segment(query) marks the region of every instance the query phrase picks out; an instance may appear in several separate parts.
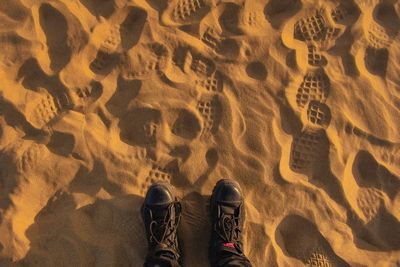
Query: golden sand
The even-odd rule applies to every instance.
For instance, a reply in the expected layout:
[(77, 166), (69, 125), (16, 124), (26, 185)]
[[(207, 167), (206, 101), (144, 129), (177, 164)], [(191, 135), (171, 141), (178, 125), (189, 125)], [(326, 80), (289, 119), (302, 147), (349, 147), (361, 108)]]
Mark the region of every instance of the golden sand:
[(400, 266), (400, 2), (395, 0), (169, 0), (0, 0), (0, 266), (142, 266), (147, 249), (140, 207), (147, 189), (153, 181), (166, 180), (176, 187), (183, 206), (183, 218), (179, 231), (183, 244), (185, 266), (208, 266), (207, 252), (210, 233), (208, 199), (214, 185), (221, 177), (229, 177), (239, 182), (244, 190), (246, 208), (245, 251), (255, 267), (280, 266)]

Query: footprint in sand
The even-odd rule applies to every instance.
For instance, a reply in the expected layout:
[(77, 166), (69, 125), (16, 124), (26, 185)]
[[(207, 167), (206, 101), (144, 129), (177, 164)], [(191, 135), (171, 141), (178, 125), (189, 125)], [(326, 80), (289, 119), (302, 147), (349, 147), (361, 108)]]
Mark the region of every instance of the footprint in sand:
[[(52, 128), (51, 136), (49, 141), (46, 145), (49, 150), (53, 153), (63, 156), (67, 157), (67, 156), (72, 154), (75, 148), (75, 146), (77, 142), (75, 138), (72, 134), (59, 131), (54, 131)], [(77, 154), (72, 155), (76, 157)]]
[(120, 29), (120, 25), (114, 25), (110, 27), (109, 32), (106, 36), (105, 40), (101, 44), (96, 56), (96, 58), (92, 61), (90, 65), (90, 69), (95, 73), (100, 74), (105, 74), (110, 71), (113, 66), (115, 65), (117, 58), (116, 52), (120, 46), (121, 42)]
[(290, 169), (295, 172), (300, 173), (307, 175), (311, 175), (315, 172), (318, 171), (320, 166), (323, 165), (325, 160), (327, 160), (329, 151), (329, 142), (326, 135), (325, 131), (322, 129), (314, 129), (306, 127), (300, 134), (293, 139), (291, 146), (289, 165)]
[(331, 19), (337, 24), (348, 25), (356, 21), (359, 16), (360, 12), (359, 8), (354, 4), (349, 1), (347, 2), (343, 2), (331, 10), (330, 15)]
[(313, 100), (309, 102), (307, 110), (307, 122), (306, 126), (310, 126), (318, 128), (326, 128), (329, 126), (331, 119), (331, 113), (329, 108), (326, 104)]
[(108, 74), (116, 64), (118, 59), (117, 55), (108, 53), (100, 50), (97, 54), (95, 59), (91, 62), (90, 67), (90, 68), (95, 74), (104, 75)]
[(114, 25), (109, 29), (109, 33), (105, 36), (107, 36), (105, 40), (102, 43), (100, 47), (100, 50), (104, 50), (103, 51), (111, 54), (112, 53), (116, 52), (119, 47), (121, 43), (120, 26), (121, 25)]
[(297, 259), (301, 261), (307, 266), (317, 267), (336, 266), (349, 266), (346, 262), (337, 255), (335, 253), (325, 238), (319, 231), (316, 225), (303, 217), (298, 215), (289, 215), (280, 222), (276, 230), (275, 235), (278, 244), (286, 255)]
[(205, 91), (213, 93), (218, 93), (222, 92), (223, 88), (223, 80), (221, 74), (217, 71), (210, 75), (196, 81), (196, 87), (201, 91)]
[(370, 19), (366, 25), (365, 32), (370, 45), (375, 48), (385, 48), (390, 46), (394, 40), (398, 33), (400, 29), (400, 19), (395, 10), (393, 5), (389, 4), (381, 3), (374, 7), (371, 15), (369, 15), (373, 17), (366, 16), (366, 18)]
[(331, 113), (329, 108), (325, 103), (328, 97), (330, 89), (330, 82), (329, 78), (325, 73), (323, 67), (318, 69), (309, 71), (304, 77), (297, 91), (292, 103), (297, 105), (301, 112), (301, 117), (304, 126), (300, 134), (294, 136), (291, 145), (289, 157), (289, 168), (294, 172), (306, 175), (311, 178), (316, 172), (320, 171), (328, 160), (329, 148), (329, 142), (325, 130), (329, 126), (331, 119)]
[(294, 27), (294, 37), (299, 40), (302, 41), (307, 41), (318, 40), (322, 39), (327, 29), (327, 24), (323, 15), (322, 11), (317, 11), (316, 10), (315, 15), (307, 17), (302, 18), (296, 22), (295, 26)]
[(360, 185), (363, 186), (373, 187), (384, 192), (392, 200), (399, 194), (400, 190), (400, 181), (398, 177), (391, 173), (383, 166), (379, 164), (376, 160), (369, 152), (365, 151), (360, 151), (357, 155), (354, 165), (353, 172)]
[(361, 212), (360, 217), (368, 222), (375, 218), (378, 214), (379, 210), (384, 207), (385, 199), (389, 199), (389, 201), (394, 201), (399, 194), (400, 190), (400, 182), (399, 178), (390, 173), (385, 167), (381, 166), (369, 152), (365, 151), (360, 151), (354, 158), (352, 169), (352, 178), (348, 177), (349, 181), (353, 183), (358, 190), (356, 196), (350, 195), (349, 197), (353, 198), (356, 197), (355, 201), (358, 207)]
[(202, 42), (209, 47), (216, 53), (220, 53), (225, 51), (221, 51), (222, 43), (225, 38), (223, 35), (223, 31), (219, 22), (218, 18), (220, 15), (220, 8), (214, 11), (216, 12), (211, 12), (201, 20), (198, 27), (198, 31), (199, 37)]
[(156, 163), (152, 162), (150, 169), (146, 178), (142, 181), (140, 187), (142, 196), (143, 195), (145, 195), (148, 189), (153, 183), (163, 181), (161, 182), (166, 182), (171, 183), (172, 181), (176, 176), (179, 172), (178, 166), (176, 162), (172, 162), (168, 165), (170, 166), (162, 167)]
[(141, 33), (146, 22), (147, 17), (147, 13), (143, 10), (138, 8), (133, 8), (129, 10), (129, 11), (125, 19), (120, 26), (120, 41), (123, 51), (127, 51), (137, 44), (141, 36)]
[[(103, 41), (100, 46), (100, 50), (101, 50), (110, 54), (117, 52), (122, 49), (122, 50), (127, 51), (135, 45), (138, 41), (141, 35), (141, 32), (146, 21), (147, 14), (144, 10), (137, 8), (130, 8), (126, 15), (123, 15), (123, 20), (120, 24), (116, 23), (110, 27), (108, 33)], [(114, 18), (118, 20), (118, 17)]]
[(310, 101), (315, 100), (324, 103), (327, 99), (330, 89), (330, 82), (328, 77), (322, 69), (317, 69), (319, 70), (309, 72), (305, 75), (296, 95), (296, 103), (299, 108), (304, 108)]
[(317, 47), (311, 44), (310, 44), (307, 46), (308, 50), (308, 63), (310, 66), (317, 67), (321, 67), (326, 66), (328, 62), (327, 61), (326, 57), (323, 56), (320, 52)]
[(199, 29), (199, 33), (200, 39), (202, 43), (209, 47), (214, 53), (231, 59), (237, 58), (240, 49), (238, 44), (235, 40), (231, 38), (223, 31), (222, 27), (218, 18), (222, 15), (222, 10), (218, 8), (218, 13), (211, 12), (200, 22)]
[[(288, 54), (288, 64), (292, 65), (296, 64), (303, 69), (307, 65), (312, 68), (325, 67), (328, 62), (325, 53), (335, 46), (338, 39), (347, 31), (346, 27), (350, 25), (355, 19), (357, 17), (357, 13), (349, 3), (345, 5), (339, 5), (335, 8), (328, 5), (326, 8), (316, 10), (314, 15), (309, 15), (309, 12), (296, 20), (291, 20), (285, 27), (282, 33), (282, 39), (285, 44), (296, 52), (296, 54)], [(298, 44), (298, 41), (304, 42), (306, 47)], [(292, 62), (294, 57), (296, 57), (296, 63)]]
[(84, 113), (86, 113), (92, 106), (101, 96), (103, 92), (103, 87), (100, 82), (92, 81), (92, 82), (83, 86), (78, 87), (74, 87), (67, 92), (69, 98), (71, 102), (72, 108), (74, 111), (78, 111)]
[(264, 11), (264, 6), (263, 8), (264, 2), (259, 3), (251, 1), (245, 1), (240, 9), (238, 16), (238, 22), (237, 24), (239, 29), (243, 31), (246, 35), (251, 36), (261, 36), (266, 34), (266, 28), (270, 25), (268, 25)]
[[(153, 170), (157, 169), (169, 174), (174, 173), (178, 173), (176, 159), (180, 162), (185, 160), (191, 152), (190, 147), (190, 143), (197, 139), (200, 135), (201, 131), (201, 119), (190, 110), (182, 108), (180, 109), (156, 109), (144, 107), (136, 107), (122, 117), (119, 126), (121, 130), (120, 136), (122, 141), (132, 146), (139, 146), (145, 148), (147, 157), (157, 168), (152, 168)], [(157, 173), (156, 177), (150, 175), (144, 178), (144, 188), (150, 184), (155, 178), (159, 178)], [(183, 177), (181, 181), (187, 182)], [(167, 160), (168, 164), (164, 164)]]
[(348, 11), (346, 9), (339, 7), (333, 10), (332, 11), (330, 15), (331, 15), (331, 17), (335, 23), (340, 23), (344, 21), (348, 16)]
[(27, 104), (24, 112), (27, 120), (31, 125), (38, 129), (42, 129), (52, 121), (60, 116), (66, 111), (72, 109), (72, 104), (69, 98), (64, 94), (60, 96), (54, 96), (50, 94), (47, 90), (41, 89), (37, 94), (37, 98), (32, 100)]
[(20, 153), (19, 149), (23, 149), (22, 154), (16, 158), (16, 169), (19, 174), (25, 174), (29, 175), (31, 171), (32, 171), (36, 170), (40, 160), (44, 159), (49, 152), (47, 148), (42, 144), (34, 143), (34, 142), (30, 144), (26, 143), (27, 144), (21, 144), (21, 147), (16, 151), (17, 155)]
[(129, 80), (140, 79), (140, 80), (148, 78), (154, 74), (162, 75), (162, 74), (169, 66), (171, 62), (171, 56), (170, 52), (167, 47), (159, 43), (155, 43), (141, 44), (138, 45), (137, 49), (133, 49), (129, 51), (124, 55), (120, 66), (121, 74), (124, 79)]
[(380, 165), (370, 153), (366, 151), (360, 151), (355, 155), (350, 158), (349, 163), (346, 168), (346, 174), (343, 181), (344, 192), (349, 202), (358, 216), (363, 222), (363, 226), (353, 230), (358, 238), (369, 244), (382, 250), (400, 249), (400, 240), (397, 238), (400, 234), (400, 224), (396, 218), (391, 214), (400, 208), (396, 202), (400, 195), (400, 179), (388, 171), (384, 166)]
[(229, 34), (239, 35), (243, 32), (238, 28), (239, 18), (241, 10), (241, 8), (238, 4), (230, 3), (226, 3), (221, 11), (221, 13), (218, 19), (218, 21), (223, 31)]
[(39, 14), (40, 26), (41, 26), (46, 38), (46, 42), (50, 59), (50, 66), (53, 71), (59, 71), (67, 65), (71, 58), (72, 53), (71, 49), (68, 45), (68, 24), (66, 19), (63, 14), (50, 4), (45, 3), (40, 6), (39, 10)]
[(174, 183), (186, 183), (186, 178), (180, 176), (179, 168), (181, 163), (186, 160), (191, 151), (190, 144), (200, 136), (202, 128), (201, 119), (191, 110), (183, 108), (171, 108), (159, 109), (144, 107), (136, 107), (122, 117), (119, 124), (121, 131), (120, 136), (122, 141), (132, 146), (140, 146), (146, 149), (146, 156), (150, 163), (151, 167), (147, 175), (139, 177), (138, 182), (141, 188), (143, 195), (152, 183), (161, 179), (162, 180)]
[(185, 73), (195, 72), (194, 73), (195, 75), (201, 77), (209, 77), (214, 73), (216, 72), (216, 67), (215, 63), (211, 60), (204, 57), (199, 54), (193, 53), (189, 50), (185, 51), (184, 50), (184, 54), (180, 63), (180, 64)]
[(400, 19), (395, 10), (393, 5), (386, 3), (381, 3), (376, 5), (370, 14), (365, 16), (364, 30), (368, 43), (364, 56), (364, 63), (366, 68), (371, 74), (385, 77), (389, 58), (389, 48), (398, 35), (400, 28)]
[(109, 18), (114, 12), (116, 7), (114, 1), (115, 0), (79, 0), (88, 10), (90, 12), (95, 16), (97, 17), (102, 16), (106, 18)]
[(295, 172), (310, 175), (319, 170), (324, 163), (325, 160), (328, 160), (329, 146), (329, 141), (326, 134), (325, 129), (329, 126), (331, 118), (331, 113), (329, 107), (323, 103), (313, 100), (308, 103), (307, 111), (303, 112), (305, 119), (303, 131), (298, 136), (294, 137), (292, 142), (289, 163), (291, 170)]
[(124, 115), (120, 122), (120, 126), (121, 131), (120, 135), (122, 141), (135, 146), (140, 146), (145, 147), (149, 145), (155, 145), (157, 137), (161, 122), (161, 113), (158, 109), (144, 108), (136, 108)]
[(3, 67), (10, 68), (23, 63), (24, 62), (29, 59), (31, 52), (30, 50), (33, 45), (30, 41), (27, 40), (15, 33), (7, 32), (9, 33), (2, 33), (0, 36), (0, 43), (2, 43), (0, 50), (0, 66)]
[(358, 208), (361, 210), (363, 216), (360, 217), (363, 217), (368, 222), (372, 220), (377, 216), (380, 209), (384, 204), (384, 196), (382, 192), (381, 191), (374, 188), (360, 188), (356, 195)]
[(217, 96), (215, 96), (208, 100), (206, 99), (202, 99), (202, 100), (198, 102), (197, 107), (198, 110), (202, 116), (204, 120), (203, 125), (202, 135), (208, 135), (209, 133), (214, 134), (217, 132), (219, 124), (220, 124), (222, 111), (222, 106)]
[(193, 24), (201, 21), (201, 20), (210, 10), (211, 5), (213, 5), (213, 1), (209, 0), (174, 0), (169, 3), (167, 7), (163, 12), (161, 16), (161, 20), (164, 24), (172, 26), (179, 26)]
[(287, 20), (301, 10), (303, 5), (301, 0), (270, 0), (265, 7), (264, 10), (265, 17), (268, 21), (275, 29), (279, 29)]
[(98, 74), (107, 74), (115, 65), (119, 57), (119, 53), (122, 51), (129, 51), (138, 41), (141, 35), (147, 16), (146, 12), (137, 8), (132, 8), (126, 13), (124, 20), (120, 24), (116, 23), (110, 26), (109, 31), (105, 38), (100, 45), (97, 55), (90, 65), (91, 70)]
[(324, 10), (318, 10), (315, 15), (303, 18), (296, 22), (294, 26), (294, 38), (307, 43), (314, 42), (319, 43), (331, 40), (337, 38), (340, 32), (338, 28), (331, 27), (324, 16)]
[(221, 37), (219, 32), (213, 27), (206, 27), (206, 28), (202, 34), (201, 35), (201, 41), (211, 48), (215, 51), (217, 52), (221, 50), (221, 41), (222, 37)]
[(179, 114), (177, 118), (173, 124), (171, 128), (172, 133), (178, 136), (188, 140), (192, 140), (196, 138), (198, 134), (201, 130), (201, 126), (198, 119), (192, 113), (182, 109), (182, 110), (179, 111)]
[(256, 80), (263, 81), (267, 78), (267, 74), (268, 74), (265, 66), (262, 62), (258, 61), (254, 61), (249, 63), (246, 68), (246, 72), (248, 76)]
[(371, 47), (367, 47), (365, 51), (364, 59), (365, 65), (368, 71), (372, 74), (381, 76), (385, 76), (386, 74), (387, 66), (389, 58), (389, 51), (385, 48), (379, 48), (379, 49)]
[(219, 93), (223, 91), (223, 78), (221, 73), (217, 69), (215, 63), (211, 60), (202, 56), (201, 54), (193, 53), (189, 50), (185, 50), (175, 62), (182, 69), (185, 74), (192, 75), (195, 77), (195, 81), (196, 87), (200, 92), (207, 93)]

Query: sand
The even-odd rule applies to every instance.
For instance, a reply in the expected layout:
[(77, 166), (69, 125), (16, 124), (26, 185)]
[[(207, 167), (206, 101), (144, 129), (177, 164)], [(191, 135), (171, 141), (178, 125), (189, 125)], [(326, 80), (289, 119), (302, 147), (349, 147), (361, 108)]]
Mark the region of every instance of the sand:
[(1, 0), (0, 6), (0, 266), (141, 266), (148, 248), (139, 210), (147, 189), (152, 182), (160, 180), (168, 181), (176, 187), (183, 206), (183, 217), (179, 233), (183, 243), (185, 266), (208, 266), (207, 249), (211, 230), (208, 201), (215, 183), (221, 178), (229, 177), (241, 183), (245, 196), (246, 220), (244, 232), (245, 252), (255, 266), (400, 266), (400, 2), (393, 0), (256, 0)]

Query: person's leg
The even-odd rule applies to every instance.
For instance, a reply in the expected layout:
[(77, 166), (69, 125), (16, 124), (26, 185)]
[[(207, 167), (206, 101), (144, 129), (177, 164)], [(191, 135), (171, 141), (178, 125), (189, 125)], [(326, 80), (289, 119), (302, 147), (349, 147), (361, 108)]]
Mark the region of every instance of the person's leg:
[(251, 263), (246, 257), (243, 252), (242, 233), (245, 216), (242, 192), (238, 183), (232, 180), (224, 179), (218, 182), (214, 188), (210, 203), (212, 226), (213, 227), (212, 231), (210, 249), (210, 262), (212, 267), (251, 267)]
[(177, 237), (177, 230), (180, 220), (181, 210), (181, 206), (176, 197), (172, 186), (163, 182), (152, 184), (147, 193), (142, 208), (142, 215), (145, 226), (148, 243), (148, 252), (144, 266), (147, 267), (177, 267), (181, 266), (181, 262), (180, 250)]

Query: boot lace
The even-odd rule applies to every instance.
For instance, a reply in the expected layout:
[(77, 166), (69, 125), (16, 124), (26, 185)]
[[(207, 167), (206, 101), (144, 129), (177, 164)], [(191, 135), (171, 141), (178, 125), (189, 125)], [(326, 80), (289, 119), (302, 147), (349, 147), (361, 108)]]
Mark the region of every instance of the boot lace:
[[(160, 245), (162, 247), (168, 247), (168, 251), (169, 251), (178, 257), (178, 250), (177, 246), (176, 237), (177, 228), (179, 224), (181, 216), (180, 214), (181, 206), (179, 202), (172, 203), (166, 208), (167, 210), (166, 214), (160, 218), (153, 218), (153, 214), (150, 208), (149, 211), (151, 220), (150, 224), (149, 229), (150, 236), (149, 237), (150, 243), (154, 246)], [(171, 219), (173, 209), (175, 209), (175, 218)]]
[(233, 243), (235, 247), (238, 251), (242, 251), (241, 246), (241, 234), (242, 230), (240, 224), (240, 214), (239, 216), (235, 216), (232, 214), (226, 214), (222, 211), (221, 214), (218, 219), (217, 223), (214, 226), (214, 230), (224, 243)]

